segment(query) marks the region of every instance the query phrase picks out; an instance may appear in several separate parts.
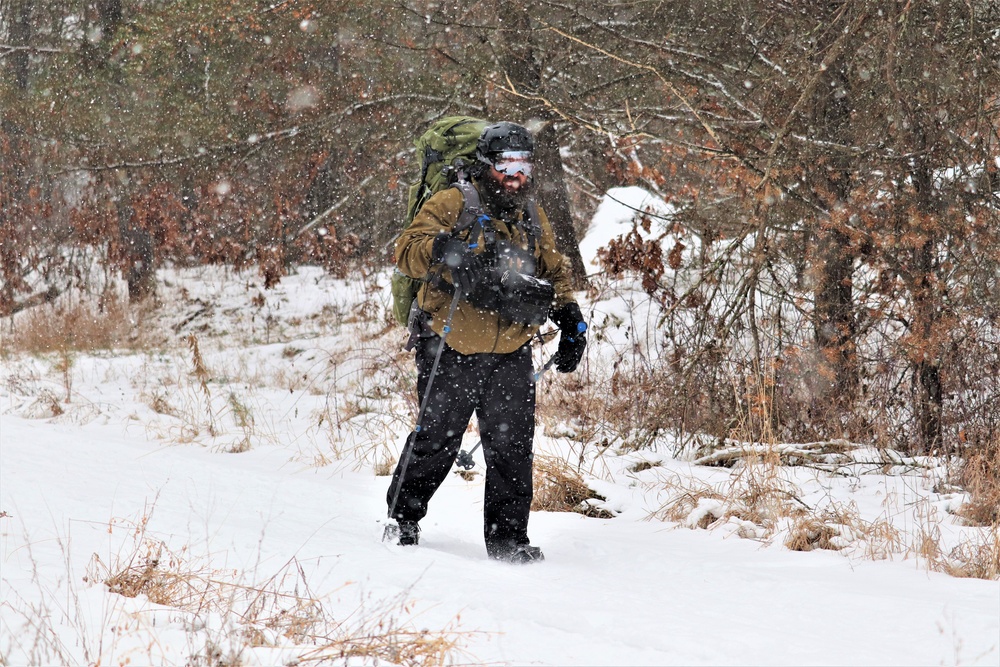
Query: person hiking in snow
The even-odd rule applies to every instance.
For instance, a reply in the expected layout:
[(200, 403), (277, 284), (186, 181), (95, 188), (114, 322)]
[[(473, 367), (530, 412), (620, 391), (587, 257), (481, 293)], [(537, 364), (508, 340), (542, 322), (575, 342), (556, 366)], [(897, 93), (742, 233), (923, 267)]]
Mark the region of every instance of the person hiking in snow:
[[(484, 536), (489, 557), (519, 563), (543, 560), (541, 549), (530, 545), (527, 530), (532, 493), (532, 451), (535, 423), (535, 387), (530, 344), (540, 325), (550, 318), (562, 332), (553, 362), (558, 372), (573, 372), (583, 357), (586, 342), (583, 315), (572, 294), (566, 260), (556, 249), (551, 225), (533, 200), (533, 139), (526, 128), (508, 121), (486, 126), (478, 139), (475, 162), (467, 171), (472, 182), (442, 190), (428, 200), (395, 242), (395, 257), (400, 272), (423, 281), (414, 303), (409, 325), (418, 371), (417, 392), (427, 403), (417, 428), (409, 437), (386, 494), (391, 518), (397, 520), (400, 545), (418, 545), (419, 522), (427, 514), (429, 501), (451, 469), (473, 412), (477, 415), (487, 471), (484, 504)], [(440, 355), (429, 397), (424, 395), (440, 347)], [(463, 215), (473, 199), (473, 216)]]

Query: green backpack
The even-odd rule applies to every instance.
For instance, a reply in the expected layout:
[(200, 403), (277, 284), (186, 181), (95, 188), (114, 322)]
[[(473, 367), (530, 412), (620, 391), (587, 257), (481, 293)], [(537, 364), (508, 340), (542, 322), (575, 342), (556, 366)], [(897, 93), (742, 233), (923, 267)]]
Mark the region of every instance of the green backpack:
[[(419, 180), (410, 186), (404, 229), (409, 226), (420, 209), (432, 195), (455, 184), (463, 166), (474, 162), (478, 139), (489, 121), (467, 116), (448, 116), (435, 121), (415, 142), (417, 153), (421, 160), (421, 175)], [(395, 269), (391, 279), (391, 291), (393, 299), (393, 316), (403, 327), (407, 326), (412, 303), (422, 282), (412, 278)], [(472, 189), (462, 188), (468, 205), (468, 194)]]

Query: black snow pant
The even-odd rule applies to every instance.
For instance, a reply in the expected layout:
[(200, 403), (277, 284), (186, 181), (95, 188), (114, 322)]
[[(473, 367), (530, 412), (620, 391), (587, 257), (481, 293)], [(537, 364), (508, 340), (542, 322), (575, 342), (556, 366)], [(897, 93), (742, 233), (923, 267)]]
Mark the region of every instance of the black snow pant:
[[(474, 411), (477, 417), (486, 465), (486, 480), (484, 504), (484, 533), (488, 554), (500, 559), (521, 544), (528, 544), (527, 527), (532, 496), (532, 450), (535, 422), (535, 384), (529, 343), (510, 354), (460, 354), (445, 344), (425, 412), (421, 430), (410, 434), (388, 490), (387, 499), (390, 509), (398, 486), (399, 492), (393, 519), (419, 521), (426, 515), (429, 501), (449, 473), (461, 447), (463, 435)], [(416, 352), (418, 401), (422, 401), (441, 337), (434, 335), (417, 339)]]

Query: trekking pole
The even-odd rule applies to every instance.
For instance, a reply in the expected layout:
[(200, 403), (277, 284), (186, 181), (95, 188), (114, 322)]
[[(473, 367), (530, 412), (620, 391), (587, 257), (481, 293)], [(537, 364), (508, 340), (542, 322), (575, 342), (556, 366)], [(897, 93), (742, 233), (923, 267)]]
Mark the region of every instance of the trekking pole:
[(533, 381), (537, 383), (540, 378), (554, 365), (556, 354), (553, 354), (540, 370), (533, 374)]
[[(456, 459), (455, 465), (465, 470), (470, 470), (475, 467), (475, 462), (473, 458), (473, 454), (482, 444), (482, 439), (469, 451), (460, 451)], [(533, 381), (536, 382), (554, 365), (556, 355), (554, 353), (540, 370), (532, 373)]]
[(417, 421), (414, 429), (407, 438), (401, 458), (400, 465), (400, 472), (388, 513), (388, 518), (392, 519), (394, 514), (416, 436), (422, 430), (422, 424), (434, 380), (447, 337), (451, 329), (451, 325), (456, 308), (462, 294), (461, 290), (456, 287), (447, 318), (444, 325), (438, 349), (435, 356), (418, 413)]

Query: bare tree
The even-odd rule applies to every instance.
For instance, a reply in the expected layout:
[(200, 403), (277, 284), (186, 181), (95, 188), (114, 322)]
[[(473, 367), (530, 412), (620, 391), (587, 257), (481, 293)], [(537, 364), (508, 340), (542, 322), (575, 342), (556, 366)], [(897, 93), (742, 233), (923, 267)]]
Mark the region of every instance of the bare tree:
[[(748, 351), (757, 368), (768, 358), (778, 360), (792, 386), (785, 400), (802, 403), (799, 420), (811, 420), (826, 411), (814, 428), (841, 430), (854, 415), (853, 433), (892, 432), (904, 443), (927, 451), (940, 446), (947, 421), (946, 400), (966, 378), (946, 375), (954, 339), (946, 324), (973, 302), (959, 303), (950, 284), (971, 262), (963, 253), (995, 241), (980, 221), (997, 217), (993, 191), (977, 174), (990, 169), (997, 155), (995, 89), (998, 78), (994, 4), (907, 3), (889, 8), (875, 2), (739, 3), (720, 1), (605, 6), (579, 2), (571, 15), (555, 13), (547, 30), (573, 49), (559, 80), (569, 85), (548, 88), (547, 104), (582, 128), (613, 133), (639, 153), (629, 166), (633, 178), (657, 184), (672, 181), (674, 201), (683, 205), (682, 218), (712, 238), (754, 239), (745, 274), (719, 311), (707, 307), (702, 316), (714, 322), (704, 343), (717, 347), (720, 329), (732, 351)], [(907, 407), (899, 404), (891, 388), (908, 380), (914, 389)], [(909, 429), (885, 429), (884, 419), (898, 424), (902, 410), (909, 413)], [(811, 342), (793, 322), (812, 323)], [(719, 257), (713, 254), (706, 270), (720, 271)], [(749, 335), (750, 348), (736, 342), (742, 331)], [(801, 267), (793, 276), (782, 273), (783, 266)], [(702, 355), (688, 356), (692, 369)]]
[(583, 289), (586, 273), (576, 236), (560, 150), (559, 118), (543, 104), (537, 103), (543, 96), (548, 82), (543, 74), (542, 61), (537, 52), (535, 36), (539, 26), (534, 24), (528, 7), (522, 2), (497, 2), (493, 5), (497, 28), (489, 35), (496, 51), (501, 83), (499, 89), (505, 93), (497, 102), (497, 113), (507, 114), (509, 109), (515, 110), (514, 117), (528, 121), (538, 119), (538, 129), (535, 134), (536, 160), (538, 164), (539, 202), (546, 212), (552, 225), (558, 249), (568, 259), (575, 288)]

